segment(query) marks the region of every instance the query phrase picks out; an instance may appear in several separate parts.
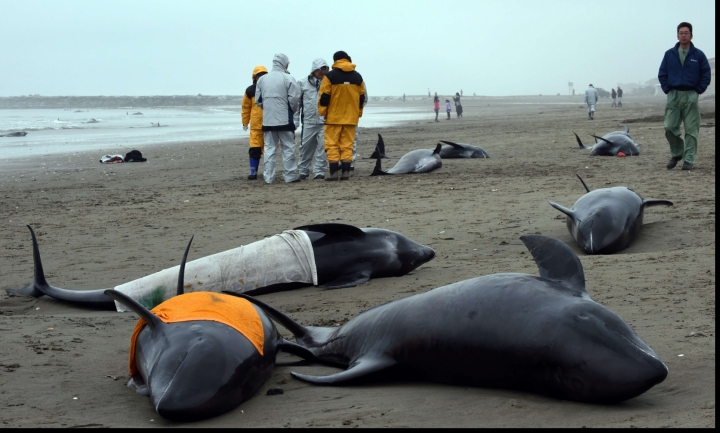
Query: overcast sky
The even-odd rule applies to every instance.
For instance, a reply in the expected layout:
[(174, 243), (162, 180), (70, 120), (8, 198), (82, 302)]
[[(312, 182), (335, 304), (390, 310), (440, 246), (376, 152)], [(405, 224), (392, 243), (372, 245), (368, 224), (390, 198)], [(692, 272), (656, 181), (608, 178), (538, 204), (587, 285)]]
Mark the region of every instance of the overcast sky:
[(290, 58), (290, 72), (296, 79), (308, 75), (313, 59), (321, 57), (331, 64), (334, 51), (346, 50), (365, 80), (370, 96), (426, 94), (428, 89), (446, 95), (463, 89), (465, 95), (505, 95), (568, 94), (568, 80), (575, 83), (576, 92), (584, 90), (589, 83), (608, 89), (620, 83), (643, 82), (656, 76), (664, 52), (677, 42), (676, 27), (683, 20), (693, 24), (694, 44), (710, 58), (715, 56), (715, 4), (713, 0), (504, 0), (363, 0), (359, 1), (223, 0), (0, 0), (0, 96), (40, 95), (240, 95), (251, 82), (251, 70), (258, 64), (270, 68), (274, 53), (282, 52)]

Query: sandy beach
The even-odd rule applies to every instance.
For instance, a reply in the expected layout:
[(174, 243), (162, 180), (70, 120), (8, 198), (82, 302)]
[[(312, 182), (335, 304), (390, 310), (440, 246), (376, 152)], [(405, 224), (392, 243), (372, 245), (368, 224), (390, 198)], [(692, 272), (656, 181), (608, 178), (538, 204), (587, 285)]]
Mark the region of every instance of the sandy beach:
[[(33, 279), (31, 225), (37, 234), (46, 277), (53, 286), (80, 290), (109, 288), (178, 264), (189, 237), (195, 236), (189, 260), (224, 251), (304, 224), (334, 222), (394, 230), (435, 249), (437, 257), (405, 277), (376, 279), (356, 287), (332, 290), (311, 287), (259, 296), (303, 325), (335, 326), (376, 305), (469, 278), (503, 272), (539, 273), (519, 237), (530, 232), (554, 237), (570, 245), (583, 263), (589, 296), (619, 314), (668, 366), (668, 378), (641, 396), (617, 405), (593, 405), (559, 400), (524, 392), (416, 382), (379, 383), (321, 388), (291, 378), (290, 371), (321, 375), (337, 369), (320, 366), (278, 366), (256, 396), (229, 413), (187, 426), (200, 427), (715, 427), (715, 96), (701, 98), (702, 118), (697, 162), (693, 171), (666, 170), (670, 155), (663, 128), (664, 98), (624, 96), (622, 109), (610, 108), (610, 99), (602, 98), (593, 122), (588, 120), (581, 96), (542, 96), (509, 98), (463, 97), (464, 117), (434, 122), (431, 99), (370, 101), (390, 107), (428, 107), (427, 119), (386, 129), (361, 128), (355, 176), (346, 182), (305, 181), (293, 184), (248, 181), (247, 139), (162, 145), (141, 149), (147, 163), (99, 164), (100, 154), (57, 155), (31, 160), (13, 160), (0, 166), (0, 276), (0, 420), (2, 427), (170, 427), (180, 425), (160, 418), (148, 400), (127, 386), (129, 338), (137, 319), (135, 314), (88, 310), (43, 297), (8, 296), (4, 289), (23, 287)], [(566, 229), (565, 216), (547, 204), (549, 199), (569, 208), (585, 191), (576, 173), (592, 188), (629, 186), (643, 198), (670, 199), (675, 206), (648, 207), (640, 237), (627, 249), (615, 255), (585, 255)], [(442, 168), (428, 174), (370, 177), (375, 161), (367, 159), (381, 133), (391, 160), (382, 160), (387, 169), (409, 150), (434, 147), (440, 139), (479, 145), (492, 156), (488, 159), (444, 160)], [(591, 157), (577, 146), (573, 131), (590, 145), (593, 133), (602, 135), (628, 126), (642, 153), (635, 157)], [(293, 355), (279, 354), (278, 364), (298, 360)], [(282, 387), (283, 395), (265, 395), (271, 387)]]

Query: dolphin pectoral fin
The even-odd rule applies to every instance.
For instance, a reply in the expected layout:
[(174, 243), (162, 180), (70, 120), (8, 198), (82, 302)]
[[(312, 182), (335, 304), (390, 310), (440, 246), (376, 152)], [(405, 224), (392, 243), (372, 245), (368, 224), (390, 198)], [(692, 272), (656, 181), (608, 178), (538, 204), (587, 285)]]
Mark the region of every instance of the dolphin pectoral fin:
[(337, 278), (334, 280), (319, 286), (326, 289), (334, 289), (357, 286), (370, 280), (370, 270), (362, 270), (349, 274), (347, 274)]
[(587, 185), (581, 177), (577, 174), (576, 175), (581, 182), (585, 188), (587, 192), (589, 192), (591, 191)]
[(560, 282), (564, 286), (579, 292), (579, 296), (590, 298), (585, 289), (585, 281), (583, 267), (578, 257), (569, 246), (556, 239), (540, 235), (525, 235), (520, 237), (523, 242), (531, 253), (538, 267), (539, 271), (541, 277)]
[(597, 140), (598, 139), (604, 141), (613, 146), (617, 146), (616, 144), (609, 140), (605, 138), (601, 137), (597, 137), (597, 136), (593, 134), (592, 136)]
[(574, 219), (575, 217), (574, 211), (571, 210), (551, 201), (547, 202), (553, 207), (565, 214), (569, 217)]
[(338, 373), (325, 376), (315, 376), (303, 374), (295, 372), (291, 372), (292, 376), (300, 380), (310, 383), (320, 385), (328, 385), (345, 383), (351, 381), (385, 370), (397, 364), (394, 359), (388, 357), (384, 357), (379, 359), (374, 359), (362, 358), (350, 365), (348, 369)]
[(589, 147), (584, 146), (581, 140), (577, 134), (573, 131), (573, 133), (576, 137), (576, 140), (578, 144), (581, 149), (589, 149)]
[(669, 201), (670, 200), (656, 199), (644, 199), (643, 202), (643, 206), (645, 207), (649, 207), (661, 205), (674, 206), (673, 202)]
[(461, 150), (465, 148), (461, 145), (454, 142), (447, 141), (443, 140), (440, 140), (441, 143), (444, 143), (449, 145), (456, 149), (460, 149)]
[(134, 387), (137, 393), (145, 396), (150, 397), (150, 389), (143, 380), (141, 375), (138, 374), (130, 378), (126, 385), (128, 387)]
[(299, 340), (308, 335), (308, 329), (296, 322), (280, 311), (269, 305), (251, 296), (229, 291), (223, 291), (222, 293), (242, 298), (250, 302), (259, 308), (272, 319), (287, 329)]
[(309, 350), (305, 347), (298, 344), (290, 341), (283, 338), (278, 345), (278, 349), (283, 351), (297, 356), (305, 360), (312, 361), (317, 361), (315, 355)]
[(162, 326), (163, 323), (161, 319), (137, 301), (123, 293), (112, 289), (104, 290), (105, 295), (122, 304), (137, 314), (148, 322), (149, 326), (153, 329), (158, 326)]

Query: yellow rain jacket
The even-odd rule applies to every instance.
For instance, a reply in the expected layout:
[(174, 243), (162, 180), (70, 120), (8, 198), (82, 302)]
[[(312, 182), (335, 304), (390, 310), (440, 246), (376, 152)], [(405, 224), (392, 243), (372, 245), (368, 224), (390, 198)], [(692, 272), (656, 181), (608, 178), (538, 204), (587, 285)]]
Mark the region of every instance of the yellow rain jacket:
[(246, 89), (242, 102), (242, 123), (244, 127), (250, 125), (250, 129), (255, 130), (262, 130), (263, 118), (263, 113), (262, 108), (255, 103), (255, 91), (257, 79), (261, 76), (267, 73), (267, 69), (263, 66), (258, 66), (254, 68), (252, 77), (253, 79), (253, 84)]
[(361, 75), (355, 71), (356, 65), (345, 59), (340, 59), (332, 64), (332, 70), (326, 74), (321, 83), (319, 91), (320, 96), (318, 100), (318, 114), (326, 118), (325, 124), (357, 125), (362, 113), (366, 97), (365, 86)]

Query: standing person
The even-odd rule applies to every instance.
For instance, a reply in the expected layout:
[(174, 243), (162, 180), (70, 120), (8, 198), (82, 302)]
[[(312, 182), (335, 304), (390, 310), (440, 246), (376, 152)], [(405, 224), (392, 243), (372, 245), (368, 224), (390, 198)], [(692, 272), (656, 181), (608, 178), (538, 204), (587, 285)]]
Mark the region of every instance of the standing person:
[(585, 92), (584, 102), (588, 105), (588, 117), (590, 120), (594, 120), (594, 116), (595, 108), (597, 102), (599, 98), (597, 90), (594, 87), (592, 83), (591, 83), (588, 88)]
[(445, 102), (445, 107), (447, 114), (447, 120), (450, 120), (451, 118), (451, 107), (450, 102), (447, 98)]
[(612, 101), (611, 107), (615, 107), (617, 106), (616, 101), (617, 94), (614, 88), (612, 88), (611, 91), (611, 96), (613, 103)]
[(332, 70), (326, 74), (321, 83), (318, 104), (318, 113), (325, 122), (325, 145), (329, 166), (329, 173), (325, 180), (338, 180), (337, 173), (340, 173), (340, 179), (345, 180), (349, 179), (352, 160), (353, 144), (358, 123), (363, 111), (366, 95), (364, 82), (361, 75), (355, 70), (356, 65), (352, 63), (349, 55), (343, 51), (338, 51), (333, 56)]
[(460, 93), (456, 92), (456, 96), (454, 97), (453, 98), (455, 104), (456, 114), (457, 118), (462, 117), (462, 113), (463, 109), (460, 101), (461, 97)]
[(439, 122), (438, 118), (440, 106), (439, 99), (436, 95), (434, 98), (434, 104), (435, 118), (435, 122)]
[(298, 167), (300, 179), (307, 179), (310, 174), (312, 164), (313, 179), (324, 179), (327, 163), (327, 159), (324, 144), (324, 123), (320, 118), (317, 105), (320, 85), (329, 67), (323, 58), (318, 58), (313, 61), (310, 74), (300, 84), (301, 96), (300, 109), (296, 116), (301, 112), (302, 125)]
[(264, 179), (267, 184), (273, 183), (275, 179), (278, 143), (282, 146), (283, 176), (286, 183), (296, 182), (300, 180), (297, 175), (296, 144), (294, 138), (294, 131), (299, 126), (294, 123), (294, 114), (298, 109), (300, 101), (300, 90), (298, 84), (288, 71), (289, 61), (286, 55), (279, 53), (274, 56), (272, 70), (258, 79), (256, 86), (256, 102), (263, 110), (263, 125), (265, 149), (264, 162)]
[(259, 78), (267, 73), (267, 69), (263, 66), (257, 66), (253, 69), (252, 76), (253, 84), (246, 89), (242, 102), (242, 122), (244, 131), (248, 131), (248, 126), (250, 127), (249, 144), (249, 151), (250, 173), (247, 180), (256, 180), (260, 159), (262, 155), (264, 144), (262, 127), (263, 123), (263, 113), (262, 108), (255, 103), (256, 83)]
[[(698, 101), (698, 95), (704, 93), (711, 81), (711, 69), (708, 61), (704, 53), (692, 45), (692, 24), (683, 21), (677, 27), (677, 37), (679, 42), (672, 48), (666, 51), (659, 69), (658, 77), (662, 90), (667, 96), (664, 122), (665, 134), (670, 146), (671, 158), (667, 165), (668, 170), (674, 168), (680, 160), (683, 160), (682, 170), (692, 170), (696, 157), (700, 120), (700, 111)], [(684, 125), (685, 132), (684, 141), (681, 137), (680, 125), (682, 121)]]
[(618, 84), (617, 93), (618, 102), (617, 106), (619, 107), (622, 107), (622, 98), (623, 92), (619, 85)]

